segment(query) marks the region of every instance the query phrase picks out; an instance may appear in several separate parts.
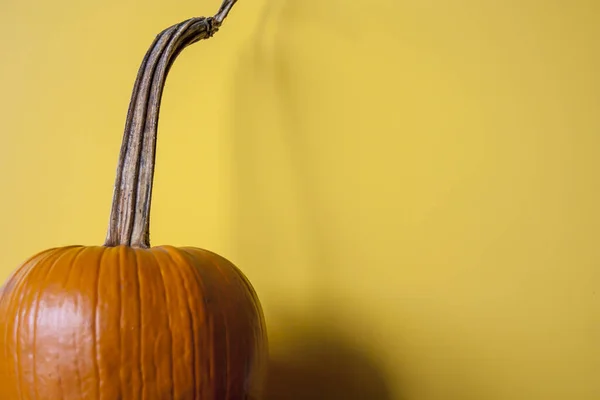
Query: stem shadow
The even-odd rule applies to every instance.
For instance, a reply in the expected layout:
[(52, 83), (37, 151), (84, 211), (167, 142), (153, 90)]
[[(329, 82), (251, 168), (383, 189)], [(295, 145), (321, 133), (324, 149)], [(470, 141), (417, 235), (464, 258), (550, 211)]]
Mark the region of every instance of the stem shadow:
[[(331, 297), (335, 280), (334, 267), (340, 263), (329, 247), (330, 238), (322, 227), (328, 225), (318, 197), (302, 164), (305, 160), (304, 127), (302, 123), (302, 108), (296, 102), (289, 56), (290, 32), (294, 29), (288, 24), (301, 12), (300, 1), (294, 0), (267, 1), (261, 13), (257, 28), (244, 47), (238, 64), (233, 91), (234, 108), (233, 112), (234, 184), (235, 201), (233, 207), (236, 256), (250, 277), (261, 299), (269, 325), (276, 326), (276, 336), (284, 335), (287, 340), (272, 342), (268, 378), (263, 400), (384, 400), (399, 399), (392, 392), (378, 354), (353, 340), (352, 325), (335, 319), (337, 305)], [(369, 324), (357, 311), (351, 324)], [(309, 322), (298, 314), (306, 315), (307, 307), (311, 309)], [(307, 18), (306, 24), (320, 24)], [(332, 25), (327, 27), (335, 31), (342, 30)]]

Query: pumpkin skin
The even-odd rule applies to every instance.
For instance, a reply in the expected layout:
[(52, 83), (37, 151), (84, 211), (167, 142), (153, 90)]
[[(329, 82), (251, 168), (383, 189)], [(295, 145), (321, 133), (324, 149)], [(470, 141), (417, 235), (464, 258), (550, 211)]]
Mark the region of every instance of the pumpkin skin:
[(260, 398), (266, 360), (266, 332), (260, 303), (251, 285), (241, 271), (223, 257), (202, 249), (162, 246), (145, 249), (126, 246), (71, 246), (44, 251), (25, 262), (5, 283), (0, 304), (0, 314), (3, 318), (0, 327), (0, 400), (41, 399), (45, 400), (70, 399), (108, 400), (123, 399), (225, 399), (230, 400)]

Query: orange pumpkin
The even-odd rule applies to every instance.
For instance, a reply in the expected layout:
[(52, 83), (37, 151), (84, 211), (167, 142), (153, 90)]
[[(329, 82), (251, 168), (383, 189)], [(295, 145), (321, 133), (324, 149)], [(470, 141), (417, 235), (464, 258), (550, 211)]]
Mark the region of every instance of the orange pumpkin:
[(171, 27), (159, 34), (144, 58), (132, 95), (120, 156), (107, 238), (103, 246), (73, 246), (46, 250), (29, 259), (10, 276), (2, 288), (0, 302), (0, 400), (38, 399), (107, 400), (237, 400), (260, 398), (267, 352), (267, 342), (264, 318), (258, 298), (249, 281), (234, 265), (219, 255), (197, 248), (151, 247), (149, 241), (149, 219), (159, 105), (167, 73), (176, 56), (189, 44), (212, 36), (218, 29), (236, 0), (226, 0), (214, 17), (193, 18)]

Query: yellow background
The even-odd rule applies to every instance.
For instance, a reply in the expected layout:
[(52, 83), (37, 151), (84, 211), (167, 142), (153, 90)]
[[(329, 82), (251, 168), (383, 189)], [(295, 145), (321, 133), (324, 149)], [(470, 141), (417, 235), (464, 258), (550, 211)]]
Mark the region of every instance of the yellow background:
[[(180, 56), (168, 79), (162, 108), (152, 220), (153, 244), (193, 245), (214, 250), (238, 264), (256, 286), (268, 318), (273, 362), (269, 399), (476, 400), (600, 400), (600, 3), (593, 0), (550, 1), (240, 0), (216, 38), (192, 46)], [(159, 30), (189, 17), (214, 13), (219, 0), (138, 1), (4, 0), (0, 3), (0, 271), (2, 279), (23, 260), (44, 248), (70, 244), (100, 244), (104, 239), (122, 130), (133, 81), (144, 53)]]

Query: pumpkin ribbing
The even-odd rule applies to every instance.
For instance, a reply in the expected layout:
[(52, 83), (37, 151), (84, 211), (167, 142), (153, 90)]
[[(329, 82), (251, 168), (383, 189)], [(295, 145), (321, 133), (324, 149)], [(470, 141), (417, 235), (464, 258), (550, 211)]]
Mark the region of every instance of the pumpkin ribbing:
[(187, 45), (212, 36), (218, 29), (236, 0), (225, 0), (215, 17), (190, 19), (166, 29), (158, 35), (144, 57), (132, 93), (118, 165), (108, 232), (104, 246), (71, 246), (46, 250), (24, 262), (7, 280), (0, 294), (0, 399), (5, 400), (39, 399), (142, 400), (240, 400), (260, 397), (267, 352), (265, 323), (259, 300), (250, 282), (239, 269), (226, 259), (209, 251), (191, 247), (149, 246), (149, 220), (159, 107), (166, 76), (175, 58)]

